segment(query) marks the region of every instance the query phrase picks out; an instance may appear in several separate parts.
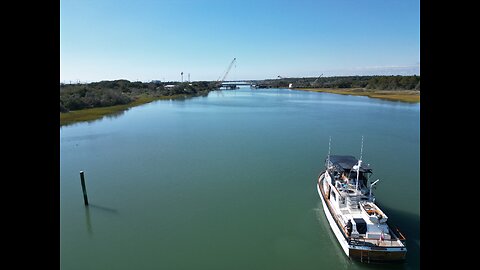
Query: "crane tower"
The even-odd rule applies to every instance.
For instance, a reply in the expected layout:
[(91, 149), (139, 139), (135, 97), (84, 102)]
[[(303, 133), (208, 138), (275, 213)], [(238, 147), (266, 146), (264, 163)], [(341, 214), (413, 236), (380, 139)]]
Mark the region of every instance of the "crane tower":
[(237, 58), (234, 58), (229, 65), (224, 74), (223, 77), (222, 76), (220, 81), (220, 76), (217, 80), (217, 82), (221, 82), (220, 83), (224, 81), (230, 70), (234, 63), (235, 63), (236, 59)]
[(317, 78), (316, 79), (312, 84), (311, 82), (311, 86), (315, 86), (317, 82), (320, 78), (321, 77), (323, 76), (323, 73)]

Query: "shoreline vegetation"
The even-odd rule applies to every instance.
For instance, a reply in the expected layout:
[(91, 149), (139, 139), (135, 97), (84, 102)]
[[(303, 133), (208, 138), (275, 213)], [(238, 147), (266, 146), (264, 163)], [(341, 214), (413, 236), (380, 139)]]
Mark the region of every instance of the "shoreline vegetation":
[(377, 98), (387, 100), (414, 103), (420, 102), (420, 76), (415, 75), (409, 76), (345, 76), (323, 77), (320, 75), (319, 77), (299, 78), (284, 78), (279, 76), (280, 79), (263, 80), (260, 84), (261, 88), (267, 88), (271, 87), (278, 88), (288, 88), (295, 90), (318, 92), (325, 92), (337, 94), (367, 96), (373, 98)]
[[(164, 82), (156, 81), (146, 82), (122, 80), (113, 80), (88, 83), (60, 84), (60, 126), (68, 125), (73, 123), (96, 120), (105, 117), (115, 117), (132, 107), (158, 100), (173, 99), (179, 99), (198, 96), (206, 96), (211, 91), (220, 89), (221, 84), (216, 81), (178, 82)], [(296, 78), (284, 78), (257, 80), (246, 80), (260, 88), (288, 88), (293, 90), (317, 92), (324, 92), (347, 95), (357, 95), (394, 101), (420, 103), (420, 76), (398, 76), (348, 76)]]
[(97, 120), (106, 117), (119, 115), (130, 108), (159, 100), (179, 99), (198, 96), (202, 96), (219, 87), (216, 82), (182, 82), (162, 83), (157, 81), (153, 81), (148, 83), (136, 82), (131, 82), (127, 80), (116, 80), (114, 81), (104, 81), (87, 84), (60, 84), (60, 126), (62, 126), (80, 122)]
[(161, 100), (184, 99), (190, 96), (184, 95), (173, 95), (171, 96), (160, 96), (156, 97), (150, 96), (142, 96), (127, 104), (117, 105), (105, 107), (100, 107), (90, 108), (60, 113), (60, 126), (65, 126), (79, 122), (88, 122), (111, 116), (112, 117), (121, 114), (126, 111), (133, 107), (149, 103), (154, 101)]
[(313, 92), (323, 92), (337, 94), (347, 95), (366, 96), (371, 98), (375, 98), (393, 101), (398, 101), (410, 103), (420, 103), (420, 91), (414, 90), (374, 90), (363, 88), (293, 88), (292, 90), (308, 91)]

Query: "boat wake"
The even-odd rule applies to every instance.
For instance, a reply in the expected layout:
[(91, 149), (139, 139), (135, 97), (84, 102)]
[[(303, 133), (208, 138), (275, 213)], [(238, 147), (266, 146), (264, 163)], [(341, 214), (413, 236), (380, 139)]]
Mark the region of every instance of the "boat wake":
[(344, 257), (343, 251), (341, 247), (334, 236), (330, 231), (331, 231), (331, 229), (325, 216), (323, 212), (322, 206), (321, 203), (318, 203), (317, 207), (312, 209), (315, 215), (317, 222), (322, 225), (321, 226), (326, 233), (323, 235), (328, 235), (329, 241), (331, 242), (331, 246), (335, 246), (335, 254), (338, 259), (337, 261), (342, 264), (342, 266), (346, 269), (347, 269), (352, 265), (352, 261), (350, 260), (345, 256)]

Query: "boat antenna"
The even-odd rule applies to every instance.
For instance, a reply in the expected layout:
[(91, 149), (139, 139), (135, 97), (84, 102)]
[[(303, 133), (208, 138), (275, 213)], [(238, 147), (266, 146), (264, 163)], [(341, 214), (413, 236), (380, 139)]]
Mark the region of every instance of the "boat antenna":
[(358, 190), (359, 174), (360, 169), (362, 161), (363, 149), (363, 134), (362, 137), (361, 148), (360, 159), (358, 160), (358, 164), (356, 166), (357, 173), (356, 186), (356, 190)]
[(362, 160), (363, 150), (363, 140), (364, 138), (362, 134), (361, 148), (360, 159), (361, 160)]
[(329, 136), (329, 148), (327, 158), (327, 167), (329, 168), (331, 166), (330, 163), (330, 158), (331, 142), (331, 136)]
[(376, 183), (377, 185), (377, 182), (381, 179), (377, 179), (377, 180), (370, 184), (369, 198), (372, 199), (372, 188)]

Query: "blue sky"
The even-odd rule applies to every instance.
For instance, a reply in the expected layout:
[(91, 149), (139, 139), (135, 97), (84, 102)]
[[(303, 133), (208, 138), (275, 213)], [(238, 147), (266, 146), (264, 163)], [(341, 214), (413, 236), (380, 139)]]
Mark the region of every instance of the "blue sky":
[(192, 81), (207, 80), (216, 80), (223, 74), (233, 58), (238, 59), (225, 80), (261, 79), (284, 77), (346, 76), (355, 75), (420, 75), (420, 0), (266, 0), (78, 0), (60, 0), (60, 78), (61, 82), (77, 81), (86, 82), (121, 79), (146, 82), (152, 80), (179, 81), (183, 71), (185, 81), (189, 73)]

